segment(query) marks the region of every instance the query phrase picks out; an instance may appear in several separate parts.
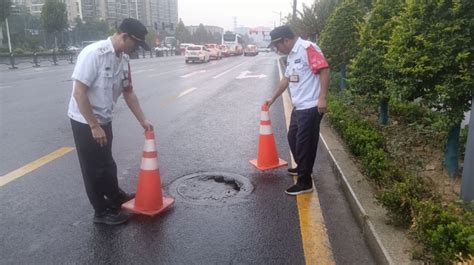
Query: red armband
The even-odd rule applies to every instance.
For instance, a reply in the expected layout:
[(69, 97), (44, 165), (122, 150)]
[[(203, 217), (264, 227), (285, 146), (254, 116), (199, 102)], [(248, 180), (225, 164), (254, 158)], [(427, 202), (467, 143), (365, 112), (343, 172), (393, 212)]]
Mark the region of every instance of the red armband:
[(322, 53), (319, 51), (317, 51), (313, 45), (311, 45), (305, 50), (307, 50), (308, 64), (310, 67), (313, 73), (316, 74), (318, 73), (320, 69), (327, 68), (328, 64)]
[(122, 81), (123, 87), (123, 91), (129, 92), (129, 91), (133, 90), (132, 79), (131, 74), (131, 70), (129, 62), (128, 64), (128, 75)]

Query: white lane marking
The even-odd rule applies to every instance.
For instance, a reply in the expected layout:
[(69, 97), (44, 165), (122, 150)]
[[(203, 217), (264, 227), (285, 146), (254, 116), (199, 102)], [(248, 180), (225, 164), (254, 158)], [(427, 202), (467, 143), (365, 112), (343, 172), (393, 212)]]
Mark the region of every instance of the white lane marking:
[(132, 74), (135, 74), (145, 72), (155, 70), (151, 68), (150, 69), (146, 69), (133, 71), (133, 68), (132, 70)]
[(233, 67), (222, 73), (213, 77), (213, 79), (216, 79), (227, 73), (240, 66), (244, 64), (245, 62), (238, 65)]
[(164, 72), (160, 72), (160, 73), (148, 75), (148, 77), (155, 77), (171, 73), (176, 72), (184, 69), (182, 67), (181, 69), (177, 69), (170, 71)]
[(0, 89), (13, 87), (11, 85), (7, 85), (5, 86), (0, 86)]
[(179, 94), (177, 98), (179, 98), (197, 89), (196, 87), (192, 87), (192, 88), (186, 90)]
[(257, 75), (250, 75), (251, 72), (249, 71), (244, 71), (243, 73), (242, 71), (240, 75), (236, 77), (236, 79), (240, 79), (253, 78), (260, 78), (258, 79), (263, 78), (267, 76), (263, 74)]
[(181, 76), (181, 78), (185, 78), (196, 75), (197, 74), (206, 72), (206, 70), (201, 70), (199, 71), (191, 72), (191, 73), (184, 75)]

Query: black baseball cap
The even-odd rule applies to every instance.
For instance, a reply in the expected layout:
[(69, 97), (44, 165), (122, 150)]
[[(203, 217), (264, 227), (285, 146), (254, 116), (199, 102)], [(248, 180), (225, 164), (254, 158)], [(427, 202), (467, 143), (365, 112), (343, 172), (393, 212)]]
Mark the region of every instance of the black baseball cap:
[(119, 27), (119, 29), (121, 32), (129, 34), (132, 38), (138, 42), (139, 46), (141, 46), (144, 50), (149, 51), (150, 51), (150, 47), (145, 41), (145, 36), (146, 36), (148, 32), (145, 26), (138, 20), (131, 18), (124, 18)]
[(274, 28), (270, 33), (271, 41), (268, 47), (275, 45), (273, 44), (284, 39), (285, 38), (293, 39), (295, 36), (294, 32), (292, 30), (289, 26), (285, 25)]

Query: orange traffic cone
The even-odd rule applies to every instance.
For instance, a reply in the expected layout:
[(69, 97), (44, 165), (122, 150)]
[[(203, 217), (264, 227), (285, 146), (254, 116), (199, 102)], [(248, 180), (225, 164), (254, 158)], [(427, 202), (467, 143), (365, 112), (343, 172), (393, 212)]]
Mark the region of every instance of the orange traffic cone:
[(158, 154), (156, 150), (154, 131), (145, 131), (145, 140), (143, 156), (141, 163), (141, 167), (139, 175), (139, 179), (135, 198), (123, 204), (122, 207), (136, 213), (152, 216), (156, 215), (170, 207), (174, 203), (174, 199), (163, 197), (162, 193), (160, 175), (157, 158)]
[(252, 160), (249, 162), (256, 167), (261, 170), (266, 170), (288, 165), (288, 163), (278, 157), (277, 150), (273, 134), (271, 127), (271, 123), (268, 112), (269, 108), (267, 104), (263, 104), (261, 110), (260, 135), (259, 142), (259, 146), (258, 155), (257, 159)]

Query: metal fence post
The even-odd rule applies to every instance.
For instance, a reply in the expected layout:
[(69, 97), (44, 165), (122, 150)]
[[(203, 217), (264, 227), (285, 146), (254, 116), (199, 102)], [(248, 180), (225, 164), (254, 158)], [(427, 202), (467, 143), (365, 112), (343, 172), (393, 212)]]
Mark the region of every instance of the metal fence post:
[(54, 50), (52, 55), (53, 57), (53, 64), (56, 65), (57, 65), (57, 58), (56, 53)]
[(464, 165), (462, 177), (461, 182), (461, 199), (466, 203), (470, 203), (468, 202), (474, 201), (474, 166), (472, 162), (474, 159), (474, 93), (471, 101), (472, 101), (470, 118), (469, 123), (469, 128), (468, 137), (466, 145), (466, 151), (464, 159)]
[(146, 58), (145, 51), (145, 49), (142, 49), (142, 52), (143, 58)]
[(12, 53), (10, 53), (10, 62), (11, 66), (10, 69), (17, 69), (17, 67), (15, 65), (15, 61), (14, 54)]
[(34, 66), (32, 67), (40, 67), (38, 60), (38, 56), (36, 52), (33, 54), (33, 60)]

